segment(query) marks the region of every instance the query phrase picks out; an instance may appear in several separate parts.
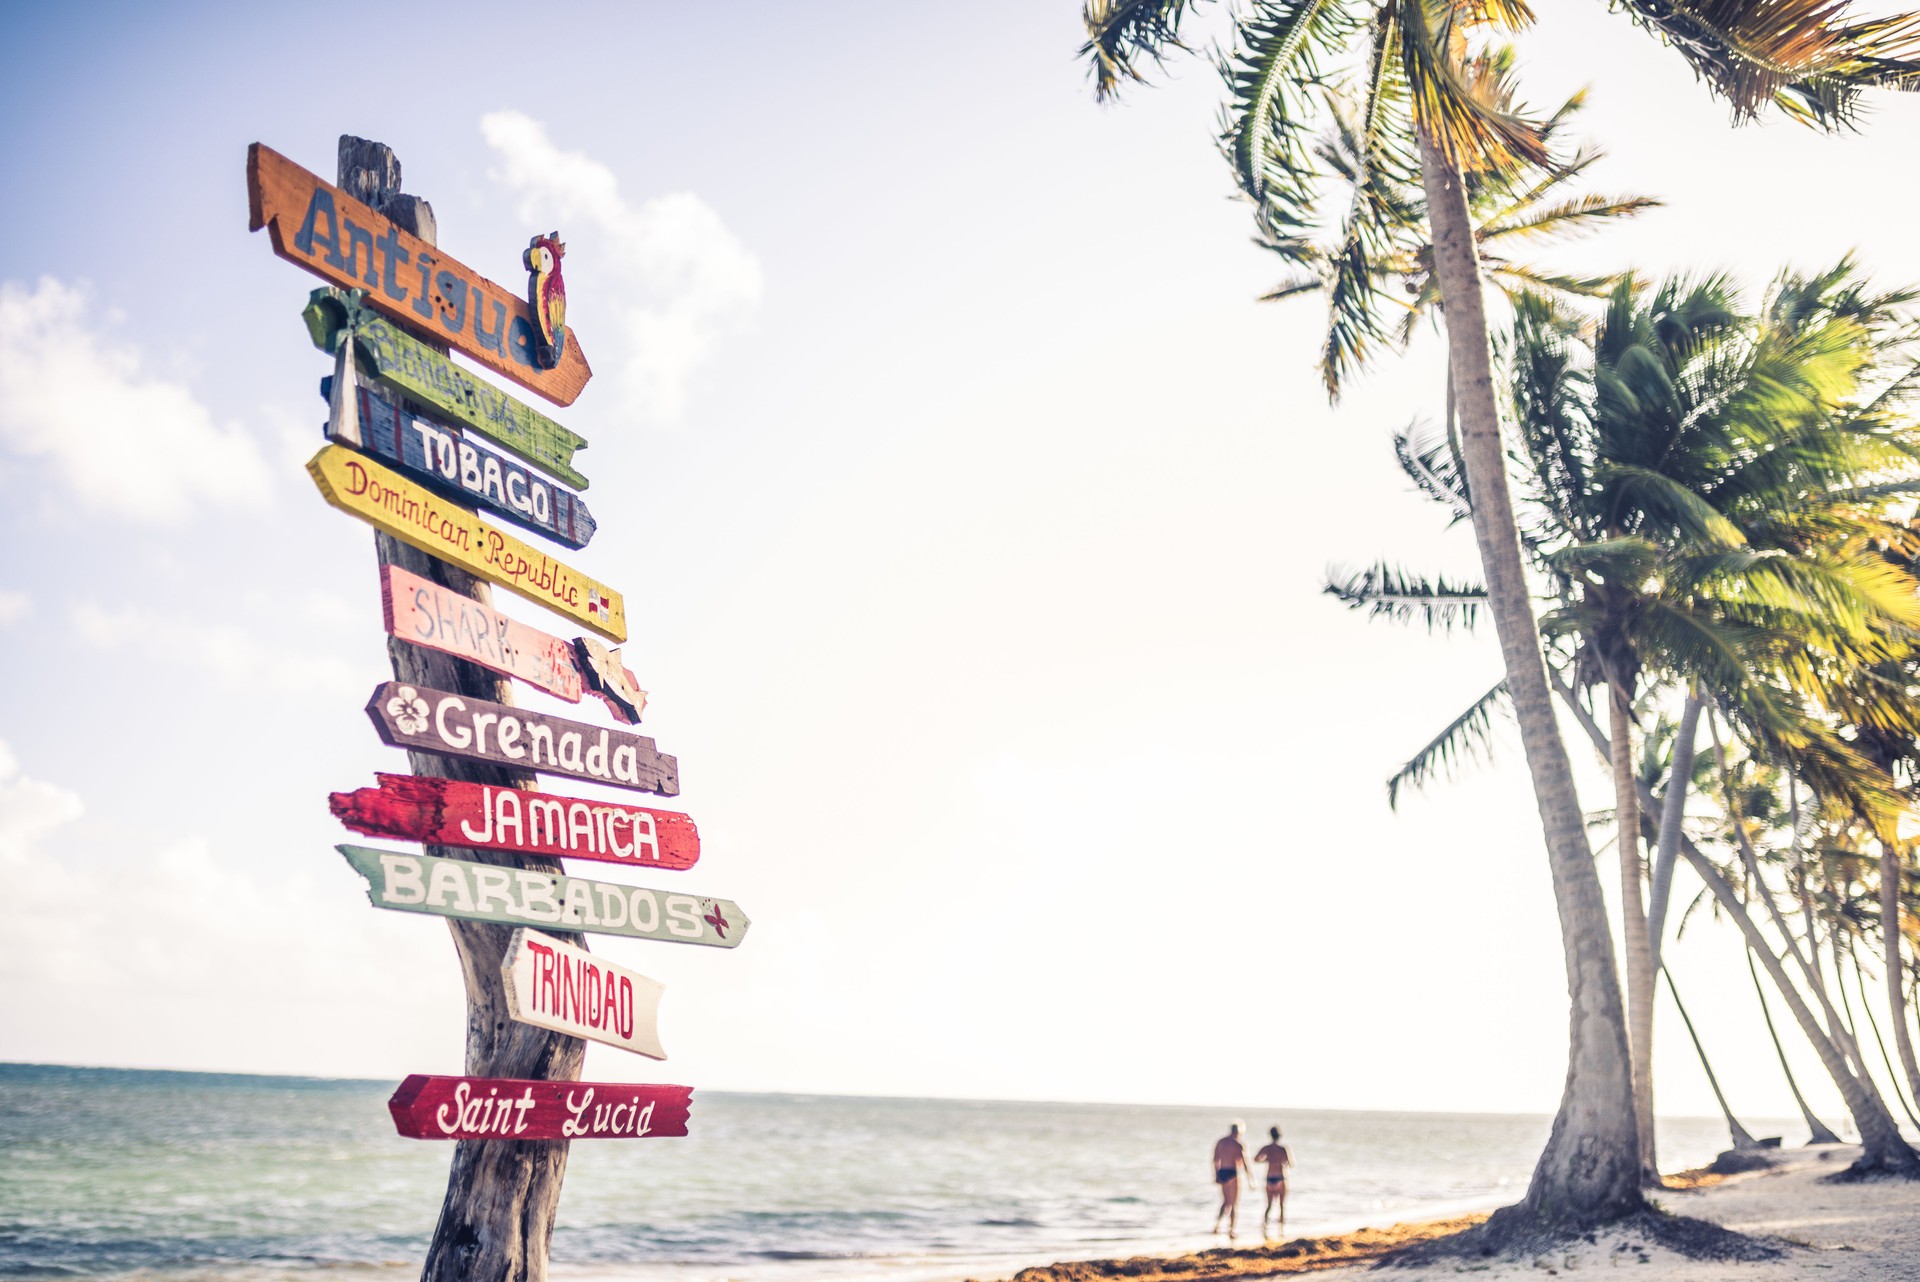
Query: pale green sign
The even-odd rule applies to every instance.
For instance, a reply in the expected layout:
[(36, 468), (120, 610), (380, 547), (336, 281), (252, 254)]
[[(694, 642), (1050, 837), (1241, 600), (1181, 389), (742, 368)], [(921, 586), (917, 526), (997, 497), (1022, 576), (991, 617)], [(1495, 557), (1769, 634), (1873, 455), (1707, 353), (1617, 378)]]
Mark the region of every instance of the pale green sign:
[(370, 902), (380, 908), (559, 931), (582, 931), (727, 948), (737, 946), (750, 921), (733, 901), (591, 880), (535, 870), (343, 844), (336, 848), (368, 883)]

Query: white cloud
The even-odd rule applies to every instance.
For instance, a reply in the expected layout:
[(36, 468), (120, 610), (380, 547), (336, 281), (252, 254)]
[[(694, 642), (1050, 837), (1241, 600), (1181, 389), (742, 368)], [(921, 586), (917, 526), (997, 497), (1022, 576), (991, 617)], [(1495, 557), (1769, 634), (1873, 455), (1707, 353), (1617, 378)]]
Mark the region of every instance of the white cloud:
[(8, 745), (0, 741), (0, 872), (10, 892), (0, 898), (0, 925), (9, 941), (9, 949), (0, 950), (0, 978), (25, 968), (27, 957), (49, 967), (87, 966), (87, 950), (71, 927), (70, 910), (78, 884), (72, 872), (57, 860), (41, 856), (36, 849), (47, 835), (79, 818), (84, 810), (79, 796), (69, 790), (21, 775), (17, 759)]
[[(20, 774), (10, 751), (0, 742), (0, 937), (0, 1056), (65, 1062), (300, 1067), (323, 1073), (365, 1058), (366, 1050), (340, 1046), (341, 1034), (356, 1033), (374, 1046), (403, 1045), (408, 1024), (432, 1023), (432, 1010), (458, 1011), (441, 989), (456, 989), (443, 931), (421, 929), (421, 922), (378, 922), (346, 869), (323, 846), (291, 868), (224, 867), (203, 837), (155, 831), (128, 859), (123, 841), (102, 845), (98, 834), (60, 832), (83, 814), (79, 795)], [(421, 974), (435, 992), (433, 1005), (366, 1000), (388, 986), (394, 973)]]
[(654, 422), (673, 422), (682, 413), (689, 376), (710, 358), (722, 338), (743, 328), (756, 310), (762, 293), (762, 275), (757, 258), (726, 228), (716, 210), (691, 192), (668, 193), (634, 207), (621, 196), (613, 171), (590, 156), (557, 148), (540, 122), (514, 110), (484, 114), (480, 129), (500, 162), (492, 175), (520, 196), (519, 216), (539, 227), (559, 226), (564, 241), (587, 250), (596, 267), (596, 296), (632, 300), (616, 310), (618, 332), (586, 346), (628, 411)]
[(86, 510), (143, 521), (177, 522), (203, 506), (260, 507), (271, 479), (254, 441), (238, 426), (219, 426), (186, 386), (144, 370), (140, 349), (108, 333), (92, 315), (87, 291), (44, 276), (32, 290), (18, 282), (0, 282), (0, 451), (17, 458), (44, 461)]
[(9, 626), (29, 616), (33, 610), (33, 603), (31, 598), (26, 592), (0, 589), (0, 627)]
[(162, 614), (135, 606), (113, 610), (85, 601), (73, 604), (71, 615), (75, 631), (86, 644), (109, 652), (135, 646), (145, 658), (159, 658), (204, 669), (226, 681), (293, 691), (352, 695), (368, 683), (346, 661), (332, 655), (292, 653), (235, 625)]

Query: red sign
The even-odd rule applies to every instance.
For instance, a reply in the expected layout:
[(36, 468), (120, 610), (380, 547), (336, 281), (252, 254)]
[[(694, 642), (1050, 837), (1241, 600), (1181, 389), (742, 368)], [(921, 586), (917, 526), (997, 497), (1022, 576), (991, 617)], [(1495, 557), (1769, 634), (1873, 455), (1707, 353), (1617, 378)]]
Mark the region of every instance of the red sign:
[(329, 807), (348, 829), (365, 835), (440, 845), (564, 857), (658, 869), (687, 869), (697, 862), (701, 848), (696, 824), (686, 814), (431, 777), (376, 773), (378, 787), (330, 794)]
[(686, 1137), (692, 1087), (671, 1085), (476, 1078), (412, 1074), (404, 1080), (388, 1102), (399, 1135), (419, 1139), (485, 1139), (562, 1140), (600, 1138), (623, 1139)]

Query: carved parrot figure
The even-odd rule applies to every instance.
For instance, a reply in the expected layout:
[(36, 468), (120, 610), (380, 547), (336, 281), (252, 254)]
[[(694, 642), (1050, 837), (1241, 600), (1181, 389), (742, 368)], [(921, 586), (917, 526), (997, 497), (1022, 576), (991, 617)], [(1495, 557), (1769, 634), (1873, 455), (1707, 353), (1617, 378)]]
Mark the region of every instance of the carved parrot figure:
[(541, 367), (556, 368), (564, 355), (566, 339), (565, 319), (566, 297), (561, 264), (565, 249), (556, 231), (533, 237), (524, 256), (525, 265), (530, 273), (528, 297), (530, 306), (537, 319), (539, 333), (536, 342), (536, 358)]

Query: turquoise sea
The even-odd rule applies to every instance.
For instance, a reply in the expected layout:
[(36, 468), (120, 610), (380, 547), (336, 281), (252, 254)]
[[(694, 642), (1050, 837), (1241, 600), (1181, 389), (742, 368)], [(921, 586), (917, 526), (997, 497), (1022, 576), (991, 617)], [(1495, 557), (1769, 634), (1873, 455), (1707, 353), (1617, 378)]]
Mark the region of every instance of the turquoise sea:
[[(574, 1144), (553, 1249), (555, 1277), (786, 1282), (832, 1278), (913, 1280), (1002, 1276), (1031, 1263), (1203, 1245), (1215, 1202), (1207, 1168), (1212, 1140), (1238, 1115), (1258, 1134), (1279, 1122), (1297, 1159), (1287, 1227), (1291, 1237), (1498, 1204), (1519, 1196), (1549, 1126), (1547, 1117), (1307, 1111), (738, 1094), (696, 1091), (689, 1139)], [(440, 1203), (451, 1145), (396, 1138), (385, 1105), (391, 1083), (0, 1064), (0, 1278), (136, 1278), (155, 1282), (404, 1279), (415, 1276)], [(1663, 1121), (1662, 1163), (1670, 1169), (1706, 1161), (1726, 1143), (1717, 1119)], [(1242, 1201), (1242, 1240), (1258, 1236), (1258, 1193)], [(1778, 1122), (1766, 1130), (1798, 1143), (1801, 1128)]]

